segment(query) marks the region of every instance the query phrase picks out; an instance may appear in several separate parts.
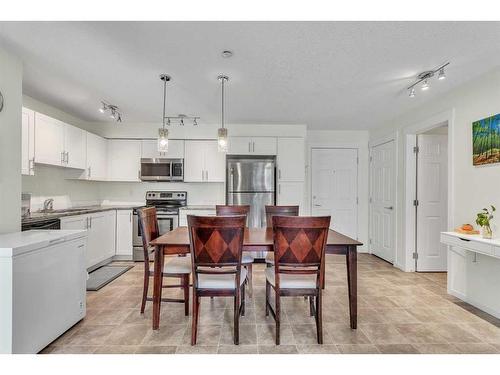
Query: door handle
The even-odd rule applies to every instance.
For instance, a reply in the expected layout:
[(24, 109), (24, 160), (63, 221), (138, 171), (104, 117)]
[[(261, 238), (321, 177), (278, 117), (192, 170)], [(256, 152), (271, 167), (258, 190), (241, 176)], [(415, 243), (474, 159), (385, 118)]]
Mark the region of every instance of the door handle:
[(384, 209), (386, 209), (393, 210), (393, 206), (387, 206), (389, 207), (384, 207)]
[(315, 207), (320, 207), (322, 206), (318, 204), (314, 204)]

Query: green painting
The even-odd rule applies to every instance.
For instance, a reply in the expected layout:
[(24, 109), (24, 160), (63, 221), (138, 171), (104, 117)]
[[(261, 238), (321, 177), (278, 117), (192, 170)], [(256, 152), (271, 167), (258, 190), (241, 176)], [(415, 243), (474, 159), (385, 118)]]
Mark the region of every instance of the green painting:
[(496, 115), (476, 121), (472, 123), (473, 156), (473, 165), (482, 165), (500, 162), (500, 114), (496, 114)]

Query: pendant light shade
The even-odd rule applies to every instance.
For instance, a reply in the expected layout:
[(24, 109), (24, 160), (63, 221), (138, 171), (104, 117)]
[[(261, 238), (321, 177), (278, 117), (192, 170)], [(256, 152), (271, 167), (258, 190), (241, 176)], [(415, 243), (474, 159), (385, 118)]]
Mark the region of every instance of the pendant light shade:
[(218, 130), (218, 152), (228, 152), (228, 137), (227, 128), (225, 128), (224, 109), (224, 84), (230, 79), (225, 75), (218, 75), (218, 79), (221, 83), (222, 92), (221, 93), (221, 126)]
[(172, 78), (166, 74), (161, 74), (160, 77), (164, 84), (163, 97), (163, 109), (162, 124), (162, 128), (159, 128), (158, 133), (158, 152), (168, 152), (168, 138), (169, 134), (168, 129), (165, 128), (165, 121), (166, 99), (166, 89), (167, 83)]

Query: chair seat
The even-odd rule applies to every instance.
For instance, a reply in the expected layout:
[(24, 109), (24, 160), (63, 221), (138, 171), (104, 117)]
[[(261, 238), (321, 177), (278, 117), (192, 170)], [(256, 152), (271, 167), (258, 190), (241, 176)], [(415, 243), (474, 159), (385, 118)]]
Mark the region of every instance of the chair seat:
[[(235, 289), (235, 274), (223, 274), (219, 275), (213, 274), (198, 274), (198, 289)], [(247, 273), (246, 269), (242, 267), (240, 277), (240, 286), (244, 283)]]
[(253, 255), (244, 253), (242, 255), (242, 264), (250, 264), (254, 262), (254, 258)]
[[(316, 275), (296, 275), (286, 274), (280, 273), (280, 288), (287, 289), (316, 289)], [(267, 281), (273, 286), (275, 286), (275, 267), (269, 267), (265, 269), (265, 273)]]
[(268, 252), (265, 259), (266, 263), (268, 263), (274, 265), (274, 253), (272, 252)]
[[(190, 274), (192, 270), (191, 259), (189, 255), (184, 257), (169, 257), (165, 258), (165, 262), (163, 270), (163, 274)], [(154, 267), (150, 267), (150, 273), (154, 273)]]

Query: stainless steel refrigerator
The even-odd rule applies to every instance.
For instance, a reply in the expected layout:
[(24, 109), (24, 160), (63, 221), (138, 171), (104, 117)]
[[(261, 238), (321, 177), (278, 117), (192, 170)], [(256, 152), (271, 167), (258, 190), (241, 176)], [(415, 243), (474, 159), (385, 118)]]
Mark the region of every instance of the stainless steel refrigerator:
[(248, 227), (266, 227), (266, 222), (265, 205), (275, 205), (275, 161), (274, 157), (228, 156), (227, 160), (226, 179), (227, 192), (226, 201), (228, 205), (250, 205), (250, 212), (248, 216), (247, 223)]

